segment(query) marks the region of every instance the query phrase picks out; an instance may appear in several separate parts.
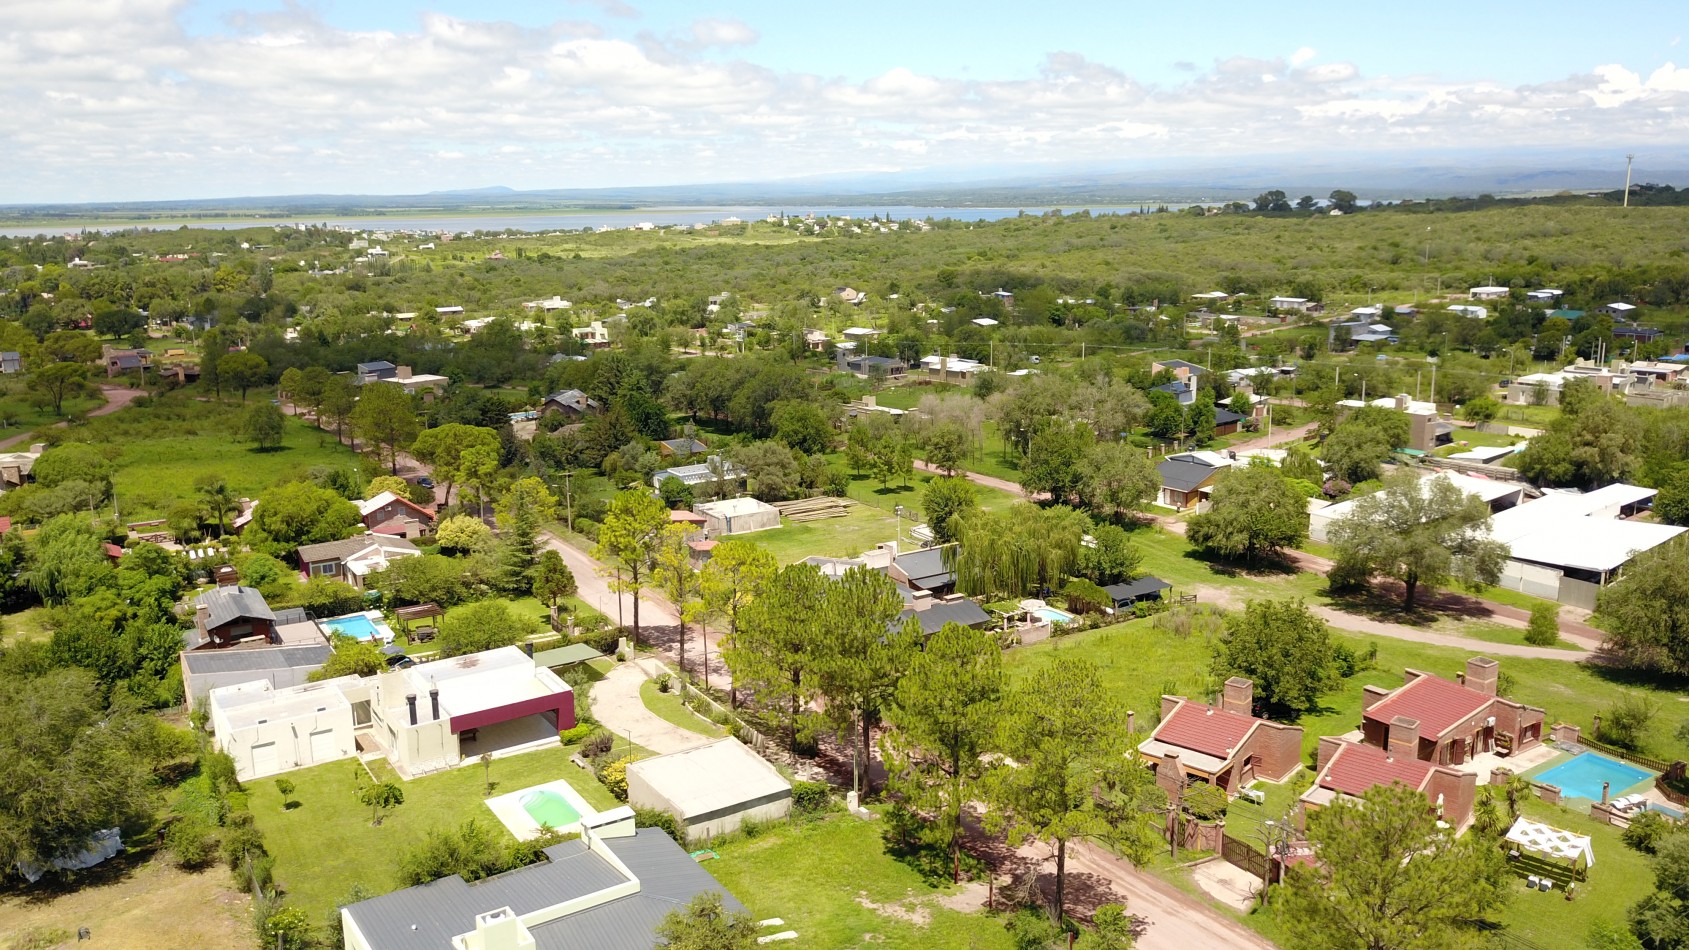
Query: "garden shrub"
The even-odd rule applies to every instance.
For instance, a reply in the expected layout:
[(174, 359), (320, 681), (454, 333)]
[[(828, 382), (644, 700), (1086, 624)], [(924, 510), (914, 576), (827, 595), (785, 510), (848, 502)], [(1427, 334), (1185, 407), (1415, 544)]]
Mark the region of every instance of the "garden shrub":
[(664, 810), (640, 807), (634, 809), (635, 827), (651, 827), (660, 829), (683, 848), (687, 846), (687, 827), (678, 817)]
[(792, 808), (797, 815), (809, 815), (818, 814), (830, 810), (832, 806), (831, 787), (825, 782), (800, 781), (792, 782)]
[(628, 796), (626, 771), (628, 766), (633, 760), (633, 756), (626, 756), (606, 765), (599, 774), (599, 780), (612, 795), (619, 801), (626, 802)]
[(180, 817), (170, 823), (164, 834), (164, 845), (177, 865), (185, 870), (198, 870), (208, 865), (216, 855), (216, 842), (212, 839), (210, 826), (199, 817)]
[(616, 737), (608, 729), (596, 728), (596, 730), (590, 733), (582, 743), (582, 753), (590, 758), (603, 755), (611, 750)]
[(1634, 751), (1639, 749), (1648, 725), (1660, 709), (1659, 704), (1645, 695), (1634, 693), (1627, 693), (1603, 710), (1600, 726), (1596, 731), (1596, 740), (1624, 749)]
[(1675, 829), (1660, 813), (1649, 810), (1645, 810), (1631, 818), (1629, 826), (1623, 830), (1621, 837), (1626, 844), (1639, 851), (1653, 855), (1666, 837), (1674, 833)]
[(581, 743), (600, 729), (595, 722), (584, 721), (569, 729), (559, 732), (560, 743), (566, 745)]

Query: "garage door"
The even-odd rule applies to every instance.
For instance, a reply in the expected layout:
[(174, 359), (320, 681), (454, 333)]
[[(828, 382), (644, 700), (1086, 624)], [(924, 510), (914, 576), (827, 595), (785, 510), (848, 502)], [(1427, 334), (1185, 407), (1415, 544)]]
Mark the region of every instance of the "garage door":
[(263, 776), (272, 774), (278, 770), (276, 743), (272, 742), (252, 746), (252, 770), (255, 776)]
[(337, 757), (337, 750), (333, 730), (321, 730), (310, 733), (309, 738), (310, 742), (309, 746), (313, 763), (321, 763), (329, 761)]

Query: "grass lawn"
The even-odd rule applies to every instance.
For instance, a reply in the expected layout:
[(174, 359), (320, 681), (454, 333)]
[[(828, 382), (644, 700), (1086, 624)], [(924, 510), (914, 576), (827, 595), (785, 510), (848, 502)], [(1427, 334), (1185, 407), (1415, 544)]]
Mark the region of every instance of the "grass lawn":
[[(966, 913), (946, 907), (940, 901), (957, 891), (951, 884), (935, 887), (912, 868), (887, 854), (881, 839), (883, 824), (836, 815), (824, 820), (783, 824), (753, 839), (737, 839), (715, 849), (720, 857), (701, 865), (747, 906), (755, 918), (781, 917), (800, 936), (789, 944), (795, 950), (867, 946), (891, 948), (955, 948), (959, 950), (1008, 950), (1013, 944), (1000, 919), (978, 912)], [(909, 918), (930, 915), (923, 924)]]
[(1149, 619), (1138, 619), (1117, 625), (1050, 639), (1024, 648), (1013, 649), (1003, 656), (1006, 670), (1014, 677), (1027, 675), (1064, 653), (1076, 652), (1100, 666), (1104, 689), (1138, 714), (1137, 727), (1144, 732), (1155, 725), (1163, 693), (1199, 697), (1210, 693), (1208, 667), (1210, 655), (1207, 643), (1198, 637), (1178, 638), (1153, 628)]
[(105, 404), (105, 399), (98, 392), (87, 396), (71, 397), (64, 400), (62, 415), (55, 414), (50, 406), (38, 406), (29, 396), (24, 380), (14, 377), (8, 377), (0, 383), (0, 439), (13, 437), (20, 433), (51, 425), (74, 415), (92, 410)]
[(1305, 769), (1294, 772), (1282, 783), (1259, 781), (1252, 786), (1265, 794), (1266, 802), (1259, 805), (1241, 797), (1231, 800), (1226, 816), (1226, 834), (1246, 843), (1260, 853), (1266, 851), (1261, 834), (1262, 824), (1268, 820), (1282, 822), (1290, 816), (1301, 790), (1309, 786), (1313, 778), (1311, 770)]
[(1652, 890), (1653, 878), (1651, 858), (1624, 845), (1618, 829), (1562, 807), (1550, 805), (1533, 797), (1525, 801), (1522, 811), (1525, 816), (1573, 833), (1590, 836), (1596, 860), (1585, 881), (1577, 883), (1574, 901), (1565, 900), (1562, 878), (1551, 892), (1528, 892), (1521, 886), (1497, 919), (1512, 934), (1547, 947), (1568, 946), (1584, 938), (1595, 921), (1602, 919), (1621, 925), (1625, 924), (1629, 908)]
[(47, 608), (36, 606), (5, 616), (0, 622), (0, 640), (18, 642), (51, 639), (52, 631), (47, 625)]
[[(288, 894), (289, 902), (304, 909), (314, 922), (320, 919), (358, 883), (375, 895), (397, 889), (397, 861), (432, 829), (454, 827), (472, 818), (509, 840), (503, 826), (483, 804), (483, 769), (475, 764), (401, 783), (406, 802), (392, 811), (378, 828), (371, 825), (368, 809), (356, 802), (360, 780), (368, 782), (361, 765), (350, 759), (287, 773), (297, 788), (291, 797), (299, 806), (285, 812), (272, 779), (247, 782), (251, 809), (276, 861), (275, 877)], [(576, 747), (558, 747), (495, 760), (490, 767), (495, 796), (563, 777), (595, 808), (605, 811), (620, 804), (589, 774), (568, 761)]]
[[(859, 504), (846, 517), (799, 523), (788, 523), (779, 528), (756, 532), (742, 536), (768, 549), (781, 564), (792, 563), (809, 556), (853, 557), (872, 549), (879, 543), (891, 541), (897, 535), (898, 519), (890, 512)], [(916, 521), (906, 518), (903, 527), (906, 532)]]
[(662, 719), (683, 729), (712, 738), (719, 738), (727, 735), (726, 730), (693, 712), (683, 704), (678, 694), (674, 692), (665, 693), (659, 690), (654, 680), (644, 680), (640, 686), (641, 700), (648, 710)]

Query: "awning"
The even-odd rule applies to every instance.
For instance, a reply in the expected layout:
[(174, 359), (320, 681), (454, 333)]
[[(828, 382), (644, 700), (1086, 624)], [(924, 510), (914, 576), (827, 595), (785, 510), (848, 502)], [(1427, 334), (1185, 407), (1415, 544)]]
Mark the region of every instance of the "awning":
[(1575, 861), (1581, 859), (1586, 867), (1593, 867), (1594, 859), (1590, 837), (1578, 835), (1521, 817), (1517, 819), (1506, 835), (1506, 840), (1518, 845), (1526, 850), (1557, 859)]

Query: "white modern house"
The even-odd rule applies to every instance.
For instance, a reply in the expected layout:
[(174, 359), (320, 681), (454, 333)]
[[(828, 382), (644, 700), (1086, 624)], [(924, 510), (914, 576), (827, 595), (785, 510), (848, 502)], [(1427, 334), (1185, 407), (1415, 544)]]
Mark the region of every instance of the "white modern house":
[(1683, 527), (1624, 519), (1649, 505), (1657, 493), (1655, 489), (1619, 483), (1586, 493), (1550, 492), (1539, 499), (1493, 515), (1491, 536), (1509, 546), (1511, 554), (1499, 586), (1586, 609), (1593, 609), (1599, 590), (1619, 577), (1623, 566), (1636, 556), (1673, 539), (1685, 532)]
[(747, 819), (766, 821), (787, 817), (791, 807), (792, 785), (769, 762), (734, 738), (727, 737), (697, 747), (634, 762), (627, 767), (628, 804), (670, 812), (686, 823), (690, 842), (735, 831)]

